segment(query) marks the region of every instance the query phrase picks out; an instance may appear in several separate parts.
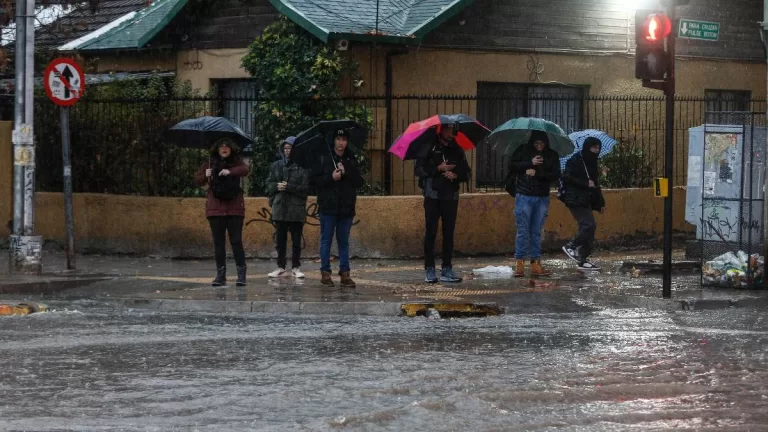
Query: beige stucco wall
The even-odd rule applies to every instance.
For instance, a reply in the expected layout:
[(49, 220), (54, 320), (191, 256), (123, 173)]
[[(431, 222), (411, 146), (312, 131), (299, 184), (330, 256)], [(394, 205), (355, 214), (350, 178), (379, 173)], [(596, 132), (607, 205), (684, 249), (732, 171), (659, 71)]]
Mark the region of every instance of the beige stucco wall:
[(177, 58), (177, 77), (183, 81), (189, 81), (193, 87), (204, 93), (209, 90), (213, 79), (225, 79), (248, 78), (246, 71), (242, 69), (241, 64), (242, 57), (247, 53), (247, 49), (237, 49), (195, 50), (178, 52)]
[[(212, 255), (210, 233), (204, 214), (204, 199), (165, 198), (122, 196), (99, 194), (74, 194), (76, 248), (80, 250), (120, 253), (152, 254), (176, 257), (199, 257)], [(361, 197), (358, 202), (356, 223), (351, 238), (353, 255), (367, 258), (416, 257), (421, 255), (424, 226), (422, 197)], [(462, 197), (456, 234), (456, 250), (469, 255), (509, 253), (514, 250), (514, 202), (507, 194), (473, 194)], [(606, 191), (608, 213), (597, 216), (599, 226), (597, 236), (603, 242), (621, 241), (633, 236), (658, 235), (662, 230), (662, 215), (663, 201), (653, 197), (652, 190)], [(248, 198), (244, 242), (249, 256), (270, 257), (274, 252), (267, 200), (263, 198)], [(58, 193), (37, 193), (36, 225), (39, 233), (47, 239), (62, 242), (64, 238), (63, 195)], [(566, 208), (554, 197), (545, 229), (545, 246), (557, 247), (575, 232), (576, 226)], [(317, 256), (319, 229), (317, 219), (310, 217), (305, 230), (306, 256)], [(675, 230), (689, 230), (690, 226), (684, 222), (685, 193), (675, 193)], [(314, 213), (311, 200), (308, 213)]]
[[(521, 83), (532, 84), (528, 67), (529, 55), (520, 53), (455, 52), (432, 50), (415, 50), (407, 55), (394, 57), (394, 89), (396, 94), (476, 94), (478, 81)], [(606, 56), (563, 54), (536, 54), (543, 69), (539, 79), (543, 82), (557, 82), (572, 85), (589, 85), (589, 95), (612, 95), (623, 96), (649, 94), (659, 96), (661, 92), (642, 88), (640, 81), (634, 78), (635, 62), (633, 55), (616, 55)], [(766, 64), (747, 63), (678, 59), (677, 64), (677, 94), (687, 96), (704, 96), (704, 89), (730, 89), (751, 90), (756, 98), (765, 95)]]

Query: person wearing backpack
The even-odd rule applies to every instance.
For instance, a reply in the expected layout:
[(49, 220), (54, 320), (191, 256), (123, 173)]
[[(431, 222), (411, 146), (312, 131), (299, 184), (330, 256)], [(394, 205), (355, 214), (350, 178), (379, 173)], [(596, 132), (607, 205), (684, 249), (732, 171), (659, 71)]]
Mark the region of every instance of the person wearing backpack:
[(602, 143), (598, 138), (590, 137), (584, 141), (581, 152), (575, 154), (568, 160), (561, 180), (560, 197), (578, 224), (578, 234), (563, 247), (563, 251), (573, 260), (577, 262), (579, 270), (586, 271), (600, 271), (600, 268), (588, 259), (592, 251), (597, 226), (593, 211), (605, 212), (605, 201), (599, 183), (598, 157), (602, 147)]
[[(268, 278), (275, 278), (291, 275), (295, 278), (305, 278), (301, 270), (301, 257), (303, 233), (303, 228), (306, 221), (306, 206), (309, 190), (308, 172), (297, 164), (291, 159), (291, 152), (296, 137), (289, 137), (280, 144), (279, 159), (273, 163), (267, 180), (269, 201), (272, 209), (271, 217), (276, 229), (276, 247), (278, 255), (277, 261), (278, 269), (268, 274)], [(292, 266), (290, 275), (286, 270), (287, 258), (287, 239), (289, 231), (292, 239)]]
[(516, 176), (515, 216), (517, 228), (515, 247), (515, 255), (516, 263), (514, 277), (520, 278), (525, 276), (525, 260), (530, 259), (530, 276), (551, 276), (551, 271), (544, 269), (541, 263), (541, 242), (543, 229), (549, 210), (551, 188), (560, 177), (560, 164), (559, 155), (549, 146), (549, 139), (545, 132), (533, 131), (527, 144), (520, 147), (513, 155), (510, 163), (511, 175)]
[(209, 160), (203, 164), (194, 176), (195, 183), (199, 186), (208, 185), (206, 205), (206, 214), (212, 233), (216, 266), (216, 274), (211, 286), (222, 286), (226, 284), (226, 237), (228, 232), (232, 250), (237, 268), (237, 286), (246, 286), (246, 265), (245, 254), (242, 239), (242, 234), (245, 212), (245, 207), (243, 191), (241, 187), (241, 179), (247, 176), (249, 172), (249, 168), (240, 155), (240, 148), (231, 140), (224, 138), (217, 141), (211, 149)]

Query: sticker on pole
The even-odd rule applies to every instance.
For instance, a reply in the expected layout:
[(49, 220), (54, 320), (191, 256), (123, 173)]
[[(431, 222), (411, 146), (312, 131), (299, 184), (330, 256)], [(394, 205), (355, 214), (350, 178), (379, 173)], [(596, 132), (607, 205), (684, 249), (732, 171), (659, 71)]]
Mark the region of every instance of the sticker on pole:
[(69, 106), (73, 105), (81, 98), (84, 93), (85, 87), (85, 77), (81, 68), (73, 59), (61, 58), (53, 61), (47, 68), (44, 75), (44, 80), (45, 90), (48, 96), (56, 105), (63, 106)]

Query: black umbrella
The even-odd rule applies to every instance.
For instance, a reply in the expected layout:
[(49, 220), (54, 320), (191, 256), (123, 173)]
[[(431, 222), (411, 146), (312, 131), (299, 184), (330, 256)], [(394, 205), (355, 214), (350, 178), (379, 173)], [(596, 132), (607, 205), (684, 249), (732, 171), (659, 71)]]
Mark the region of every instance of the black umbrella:
[(241, 148), (242, 153), (251, 153), (254, 140), (250, 137), (236, 124), (224, 118), (206, 116), (200, 118), (185, 120), (177, 124), (170, 129), (169, 133), (177, 142), (181, 147), (188, 148), (210, 149), (217, 140), (224, 138), (228, 138)]
[(291, 159), (296, 163), (305, 168), (309, 168), (312, 163), (321, 153), (328, 154), (332, 154), (331, 145), (335, 132), (339, 130), (344, 130), (348, 132), (349, 136), (349, 145), (354, 149), (361, 149), (367, 140), (367, 130), (355, 121), (349, 120), (331, 120), (329, 121), (321, 121), (310, 128), (300, 133), (296, 138), (292, 151)]

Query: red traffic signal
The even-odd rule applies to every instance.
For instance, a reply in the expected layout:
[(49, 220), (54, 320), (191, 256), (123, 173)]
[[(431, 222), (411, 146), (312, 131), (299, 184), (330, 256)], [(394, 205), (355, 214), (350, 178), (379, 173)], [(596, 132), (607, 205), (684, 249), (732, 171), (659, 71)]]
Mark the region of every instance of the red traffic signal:
[(659, 13), (655, 13), (646, 16), (640, 29), (636, 29), (641, 32), (638, 35), (639, 42), (652, 43), (658, 43), (662, 42), (671, 34), (672, 26), (671, 21), (667, 15)]

